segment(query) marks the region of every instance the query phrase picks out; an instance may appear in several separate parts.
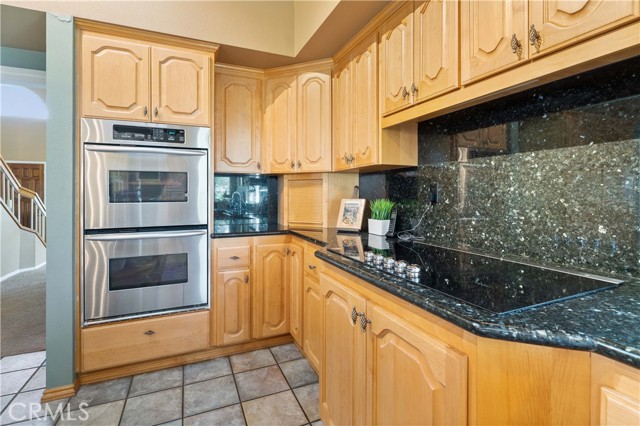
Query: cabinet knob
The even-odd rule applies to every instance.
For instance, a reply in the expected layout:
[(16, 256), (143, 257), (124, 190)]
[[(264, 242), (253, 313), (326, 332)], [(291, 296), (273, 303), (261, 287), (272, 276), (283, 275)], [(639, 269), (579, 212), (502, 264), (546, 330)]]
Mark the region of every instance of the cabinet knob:
[(362, 331), (362, 332), (366, 332), (367, 323), (368, 324), (372, 323), (371, 322), (371, 320), (367, 319), (363, 312), (360, 317), (360, 323)]
[(230, 259), (233, 260), (237, 260), (241, 259), (239, 257), (234, 255), (235, 256), (231, 256)]
[(249, 276), (247, 275), (245, 275), (244, 280), (245, 284), (248, 284), (249, 282)]
[(150, 336), (157, 333), (154, 332), (156, 331), (151, 330), (149, 330), (143, 333), (146, 335)]
[(287, 256), (291, 254), (291, 250), (288, 248), (286, 248), (285, 253)]
[(409, 92), (408, 92), (406, 87), (407, 86), (403, 87), (402, 92), (402, 96), (403, 100), (407, 98), (409, 96)]
[(349, 158), (346, 152), (345, 153), (342, 158), (345, 162), (345, 163), (349, 164)]
[(259, 162), (257, 162), (256, 166), (259, 171), (261, 168), (261, 163)]
[(412, 83), (411, 88), (411, 94), (415, 96), (415, 95), (418, 91), (417, 87), (416, 87), (415, 83)]
[(520, 58), (522, 54), (522, 46), (515, 33), (514, 33), (511, 40), (511, 46), (512, 52), (518, 56), (518, 58)]
[(298, 159), (297, 163), (297, 167), (300, 168), (301, 168), (302, 165), (300, 161)]
[(156, 118), (158, 115), (158, 109), (156, 106), (154, 109), (154, 114)]
[(309, 269), (311, 270), (315, 270), (316, 268), (316, 266), (314, 265), (310, 265), (312, 264), (308, 265)]
[(143, 112), (145, 117), (147, 116), (148, 112), (148, 108), (149, 107), (145, 106)]
[(353, 163), (353, 162), (355, 158), (354, 158), (353, 154), (350, 154), (348, 159), (348, 163), (350, 164)]
[(294, 161), (291, 161), (290, 166), (292, 168), (296, 167), (295, 166), (295, 165)]
[(535, 25), (533, 23), (530, 27), (529, 32), (529, 39), (531, 46), (535, 47), (537, 51), (538, 50), (539, 50), (542, 41), (541, 38), (540, 33), (535, 29)]
[(358, 316), (360, 315), (357, 311), (355, 306), (353, 306), (351, 316), (353, 326), (354, 325), (356, 324)]

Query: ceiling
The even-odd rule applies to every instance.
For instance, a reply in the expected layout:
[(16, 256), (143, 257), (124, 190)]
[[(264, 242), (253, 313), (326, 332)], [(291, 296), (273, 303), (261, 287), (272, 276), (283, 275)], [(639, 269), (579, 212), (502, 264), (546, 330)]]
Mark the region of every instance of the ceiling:
[[(7, 0), (0, 5), (1, 25), (0, 42), (2, 46), (39, 51), (46, 51), (45, 12), (64, 14), (219, 43), (218, 62), (260, 68), (269, 68), (331, 57), (391, 1), (387, 0), (257, 1), (186, 1), (179, 0), (122, 2), (118, 1), (49, 1)], [(128, 13), (121, 13), (125, 4)], [(146, 16), (141, 21), (138, 16)]]

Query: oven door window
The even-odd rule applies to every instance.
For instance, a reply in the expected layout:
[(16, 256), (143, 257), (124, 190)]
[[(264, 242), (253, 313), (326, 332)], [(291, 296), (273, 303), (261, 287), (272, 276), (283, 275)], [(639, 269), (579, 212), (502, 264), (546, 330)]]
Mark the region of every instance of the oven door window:
[(137, 203), (160, 202), (187, 202), (188, 198), (187, 194), (188, 190), (188, 174), (184, 172), (137, 171), (109, 170), (109, 203)]
[(109, 259), (109, 291), (123, 290), (166, 285), (188, 283), (188, 253), (180, 253), (178, 254), (171, 254), (117, 258)]

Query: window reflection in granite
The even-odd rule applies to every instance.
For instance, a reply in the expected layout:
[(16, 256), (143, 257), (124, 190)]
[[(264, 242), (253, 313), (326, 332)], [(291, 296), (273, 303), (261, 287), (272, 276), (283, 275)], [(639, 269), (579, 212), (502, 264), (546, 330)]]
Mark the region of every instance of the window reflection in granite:
[[(432, 242), (482, 251), (502, 256), (517, 256), (561, 266), (607, 274), (636, 275), (640, 273), (640, 67), (640, 56), (632, 59), (424, 122), (419, 125), (419, 166), (415, 168), (360, 176), (361, 194), (375, 193), (376, 197), (387, 196), (401, 204), (398, 228), (405, 229), (414, 225), (428, 204), (430, 183), (438, 182), (440, 200), (427, 214), (417, 233)], [(372, 189), (372, 183), (379, 185), (383, 181), (382, 189)]]
[(214, 214), (215, 226), (242, 225), (255, 225), (271, 223), (277, 223), (278, 209), (277, 177), (262, 175), (232, 175), (214, 174)]

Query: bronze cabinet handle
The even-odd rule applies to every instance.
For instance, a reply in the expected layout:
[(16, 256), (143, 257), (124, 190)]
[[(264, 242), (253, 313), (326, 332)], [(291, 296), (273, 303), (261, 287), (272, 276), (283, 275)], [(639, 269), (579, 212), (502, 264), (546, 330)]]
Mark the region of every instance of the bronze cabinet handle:
[(249, 282), (249, 276), (247, 275), (245, 275), (244, 280), (245, 284), (248, 284)]
[(360, 323), (362, 331), (362, 332), (366, 332), (367, 323), (368, 324), (372, 323), (371, 322), (371, 320), (367, 319), (363, 312), (362, 314), (361, 312), (360, 321)]
[(296, 167), (295, 166), (295, 165), (294, 161), (291, 161), (290, 166), (292, 168)]
[(143, 112), (145, 117), (146, 115), (147, 117), (148, 112), (148, 108), (149, 107), (145, 106)]
[(360, 315), (357, 311), (355, 306), (353, 306), (351, 316), (353, 326), (354, 325), (356, 324), (358, 316)]
[(230, 259), (234, 260), (238, 260), (240, 259), (239, 257), (234, 255), (235, 256), (231, 256)]
[(300, 168), (301, 168), (302, 164), (298, 159), (297, 163), (297, 167)]
[(312, 264), (308, 265), (309, 269), (311, 270), (315, 270), (316, 268), (316, 266), (314, 265), (310, 265)]
[(144, 334), (150, 336), (154, 334), (156, 334), (156, 332), (152, 330), (147, 330), (149, 331), (144, 332)]
[(403, 100), (407, 98), (409, 96), (409, 92), (408, 92), (406, 87), (407, 86), (403, 87), (402, 92), (402, 96)]
[(535, 25), (533, 23), (530, 27), (529, 32), (529, 39), (531, 46), (533, 46), (537, 49), (539, 49), (541, 45), (542, 40), (541, 39), (540, 33), (535, 29)]
[(522, 53), (522, 46), (515, 33), (514, 33), (511, 40), (511, 46), (512, 52), (518, 56), (518, 58), (520, 58)]
[(417, 87), (416, 87), (415, 83), (412, 83), (411, 87), (411, 91), (412, 95), (416, 96), (415, 95), (418, 91)]
[(261, 163), (259, 162), (258, 161), (256, 165), (258, 170), (262, 169), (261, 168)]
[(158, 114), (158, 109), (156, 106), (154, 109), (154, 114), (157, 118)]

